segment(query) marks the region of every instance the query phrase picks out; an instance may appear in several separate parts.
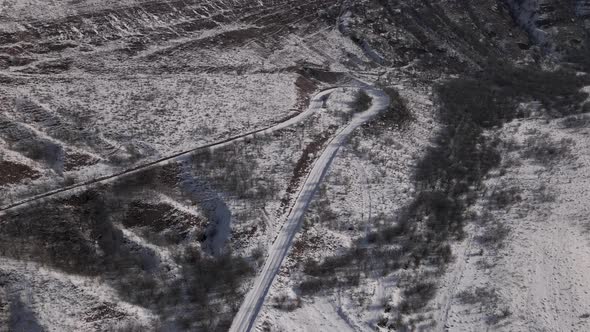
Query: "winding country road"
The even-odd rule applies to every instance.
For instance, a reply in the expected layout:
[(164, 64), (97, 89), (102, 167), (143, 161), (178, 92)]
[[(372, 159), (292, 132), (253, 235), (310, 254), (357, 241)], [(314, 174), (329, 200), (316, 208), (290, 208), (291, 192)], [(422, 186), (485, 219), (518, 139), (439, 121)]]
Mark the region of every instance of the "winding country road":
[[(255, 280), (253, 286), (248, 293), (233, 321), (230, 331), (250, 331), (254, 325), (255, 321), (270, 287), (291, 245), (292, 240), (300, 227), (305, 212), (336, 154), (348, 137), (354, 130), (374, 117), (389, 106), (389, 98), (383, 91), (365, 85), (352, 87), (362, 89), (372, 97), (372, 103), (368, 110), (354, 115), (351, 121), (332, 138), (319, 157), (315, 161), (290, 211), (284, 224), (270, 249), (263, 268)], [(9, 211), (25, 207), (30, 204), (61, 195), (70, 195), (76, 190), (84, 190), (97, 184), (110, 182), (122, 177), (135, 174), (152, 168), (164, 166), (169, 163), (177, 161), (198, 151), (206, 149), (214, 150), (240, 141), (252, 139), (259, 135), (264, 135), (293, 125), (300, 122), (306, 118), (313, 112), (321, 110), (327, 97), (333, 92), (346, 87), (333, 87), (319, 92), (311, 99), (310, 104), (306, 110), (298, 115), (278, 124), (239, 135), (220, 141), (201, 146), (119, 172), (44, 193), (0, 208), (0, 217)]]
[[(374, 88), (362, 87), (372, 98), (372, 104), (369, 109), (354, 116), (349, 124), (336, 134), (331, 140), (320, 156), (315, 162), (302, 187), (293, 206), (290, 211), (284, 224), (269, 251), (265, 264), (253, 283), (232, 323), (230, 332), (243, 332), (250, 331), (255, 324), (259, 312), (272, 283), (281, 265), (289, 250), (294, 237), (300, 227), (306, 210), (337, 152), (351, 133), (358, 127), (371, 119), (389, 106), (389, 97), (383, 92)], [(317, 95), (313, 101), (317, 102)]]
[(163, 166), (199, 151), (206, 149), (214, 150), (240, 141), (252, 139), (259, 135), (269, 134), (273, 132), (293, 125), (300, 122), (309, 116), (313, 112), (320, 110), (323, 106), (325, 100), (331, 93), (340, 87), (333, 87), (318, 92), (311, 100), (307, 109), (299, 114), (280, 123), (267, 127), (248, 132), (219, 141), (211, 143), (178, 153), (144, 164), (112, 174), (96, 178), (69, 186), (57, 189), (0, 207), (0, 217), (11, 210), (24, 207), (32, 203), (40, 201), (43, 199), (57, 196), (61, 194), (67, 195), (78, 189), (87, 189), (92, 186), (101, 183), (106, 183), (125, 176), (132, 175), (150, 169)]

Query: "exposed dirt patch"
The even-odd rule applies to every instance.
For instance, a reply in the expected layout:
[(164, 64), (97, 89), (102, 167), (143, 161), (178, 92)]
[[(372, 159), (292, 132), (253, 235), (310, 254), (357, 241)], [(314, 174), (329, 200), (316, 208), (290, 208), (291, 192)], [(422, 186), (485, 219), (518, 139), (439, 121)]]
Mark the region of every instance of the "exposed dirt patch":
[(121, 318), (125, 316), (125, 314), (115, 309), (115, 305), (111, 303), (104, 303), (92, 308), (88, 311), (87, 316), (84, 320), (87, 322), (93, 322), (100, 321), (106, 319), (114, 319)]
[(324, 243), (323, 239), (317, 235), (310, 235), (309, 232), (303, 231), (300, 238), (294, 242), (290, 256), (295, 262), (304, 262), (308, 256), (311, 251), (318, 250), (321, 248), (322, 243)]
[(302, 70), (307, 76), (317, 80), (323, 82), (330, 84), (336, 84), (340, 81), (346, 78), (344, 74), (340, 73), (332, 72), (328, 70), (307, 67)]
[(196, 228), (198, 230), (205, 228), (206, 220), (197, 217), (180, 211), (169, 205), (163, 203), (153, 204), (137, 201), (130, 203), (122, 222), (127, 227), (144, 227), (151, 232), (159, 233), (172, 230), (166, 237), (168, 241), (176, 243), (185, 239), (188, 234), (191, 230)]
[(257, 231), (259, 229), (257, 225), (253, 225), (253, 226), (245, 228), (241, 230), (234, 230), (232, 236), (232, 238), (239, 239), (249, 239), (255, 236)]
[(26, 165), (13, 162), (0, 160), (0, 186), (4, 186), (8, 184), (18, 183), (25, 179), (35, 179), (41, 176), (39, 173)]
[(297, 100), (296, 104), (295, 109), (300, 112), (304, 111), (307, 106), (308, 106), (310, 101), (310, 97), (317, 88), (317, 86), (314, 82), (307, 78), (303, 76), (299, 76), (296, 81), (295, 84), (297, 88)]
[(154, 205), (137, 201), (133, 201), (129, 206), (126, 216), (123, 220), (123, 224), (128, 227), (143, 226), (148, 226), (157, 231), (161, 231), (167, 227), (169, 221), (166, 217), (173, 212), (173, 208), (165, 204), (158, 204)]
[[(107, 249), (107, 242), (116, 235), (108, 224), (97, 221), (104, 208), (94, 200), (88, 199), (86, 204), (79, 204), (74, 206), (64, 205), (56, 207), (45, 205), (33, 206), (28, 209), (4, 217), (0, 226), (0, 254), (7, 257), (32, 260), (68, 272), (89, 275), (96, 275), (100, 269), (104, 269), (104, 261), (99, 252), (102, 248)], [(95, 246), (97, 240), (101, 249), (97, 250)]]
[(64, 160), (64, 171), (70, 171), (79, 169), (80, 167), (87, 166), (95, 165), (99, 160), (87, 154), (77, 153), (66, 153)]
[(158, 181), (164, 185), (168, 186), (173, 189), (178, 183), (179, 175), (181, 171), (179, 165), (176, 163), (162, 166), (159, 170), (158, 175)]

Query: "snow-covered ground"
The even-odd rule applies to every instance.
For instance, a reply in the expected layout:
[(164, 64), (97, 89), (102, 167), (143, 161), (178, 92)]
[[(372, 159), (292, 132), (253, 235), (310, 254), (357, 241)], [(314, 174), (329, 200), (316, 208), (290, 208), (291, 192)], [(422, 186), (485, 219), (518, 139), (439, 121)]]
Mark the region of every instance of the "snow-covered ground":
[[(446, 78), (481, 77), (490, 61), (551, 68), (561, 55), (577, 70), (587, 70), (567, 53), (584, 58), (585, 0), (568, 7), (551, 0), (446, 2), (411, 1), (261, 0), (152, 1), (148, 0), (5, 0), (0, 5), (0, 206), (59, 191), (0, 217), (3, 241), (0, 263), (0, 330), (102, 331), (107, 330), (227, 330), (245, 292), (250, 291), (234, 322), (233, 330), (282, 331), (361, 331), (394, 329), (397, 305), (404, 301), (404, 284), (420, 284), (421, 267), (410, 264), (391, 270), (352, 268), (358, 283), (327, 288), (311, 295), (302, 293), (306, 264), (345, 254), (365, 236), (389, 226), (415, 197), (414, 170), (440, 129), (436, 85)], [(587, 194), (589, 132), (585, 124), (567, 129), (561, 120), (524, 119), (485, 133), (501, 138), (505, 153), (503, 166), (486, 177), (483, 189), (473, 188), (478, 201), (470, 210), (465, 239), (453, 244), (454, 262), (430, 277), (436, 286), (437, 296), (417, 313), (404, 313), (402, 319), (415, 318), (422, 330), (587, 331), (590, 318), (587, 273), (589, 260)], [(355, 78), (370, 82), (375, 111), (383, 99), (376, 89), (395, 88), (406, 102), (414, 118), (405, 126), (362, 124), (363, 117), (346, 112), (355, 103)], [(530, 145), (553, 143), (560, 158), (539, 161)], [(103, 220), (94, 220), (95, 204), (104, 204)], [(388, 258), (369, 255), (369, 265)], [(82, 276), (85, 266), (96, 268), (91, 276)], [(191, 150), (217, 141), (209, 150)]]
[[(288, 116), (291, 110), (297, 107), (297, 94), (294, 74), (260, 74), (251, 76), (211, 75), (192, 75), (182, 79), (176, 78), (144, 79), (102, 79), (89, 81), (84, 79), (71, 83), (41, 83), (11, 91), (10, 96), (17, 102), (7, 106), (4, 116), (15, 123), (21, 123), (32, 135), (51, 142), (65, 153), (66, 160), (75, 154), (87, 156), (96, 162), (64, 171), (79, 182), (116, 172), (116, 163), (129, 160), (138, 165), (195, 148), (202, 145), (269, 126)], [(26, 162), (32, 169), (40, 169), (38, 164)], [(64, 172), (63, 164), (57, 172)], [(42, 178), (37, 181), (48, 181)]]
[[(442, 282), (438, 298), (434, 301), (433, 308), (439, 330), (458, 331), (479, 331), (489, 329), (504, 331), (587, 331), (590, 327), (590, 298), (588, 294), (590, 283), (588, 276), (590, 265), (590, 244), (588, 232), (588, 210), (590, 161), (586, 153), (590, 147), (589, 132), (587, 125), (580, 128), (565, 128), (560, 120), (523, 120), (506, 125), (499, 134), (502, 139), (515, 141), (521, 148), (505, 156), (514, 162), (502, 176), (498, 174), (485, 182), (489, 194), (513, 187), (518, 190), (518, 197), (513, 197), (506, 207), (493, 211), (486, 222), (472, 224), (468, 229), (469, 237), (456, 246), (457, 258)], [(562, 138), (571, 151), (557, 155), (549, 164), (540, 164), (538, 160), (523, 158), (522, 151), (530, 147), (531, 137), (542, 137), (549, 134), (551, 144), (559, 145)], [(506, 236), (500, 247), (486, 245), (477, 238), (495, 231), (491, 225), (495, 220), (506, 227)], [(487, 198), (483, 197), (480, 204), (485, 204)], [(474, 298), (470, 298), (467, 294), (473, 294)]]
[[(84, 78), (67, 82), (40, 82), (31, 86), (19, 87), (13, 97), (19, 99), (29, 99), (44, 108), (49, 115), (63, 119), (65, 130), (70, 126), (81, 125), (85, 128), (79, 135), (95, 133), (123, 149), (134, 147), (149, 154), (148, 159), (190, 149), (203, 144), (257, 128), (285, 117), (296, 104), (297, 92), (294, 83), (297, 75), (289, 74), (225, 75), (202, 75), (187, 75), (159, 76), (156, 81), (152, 77), (123, 79), (116, 77), (97, 78), (89, 81)], [(24, 122), (32, 122), (16, 106), (9, 115)], [(46, 122), (31, 123), (43, 130)]]
[[(17, 125), (19, 129), (11, 139), (0, 141), (2, 158), (31, 169), (24, 180), (6, 184), (9, 201), (117, 172), (121, 164), (140, 164), (211, 142), (277, 123), (296, 111), (304, 110), (312, 88), (300, 86), (301, 65), (307, 63), (340, 71), (348, 71), (346, 64), (354, 57), (357, 68), (366, 68), (368, 61), (349, 38), (313, 19), (323, 2), (296, 4), (285, 1), (262, 1), (253, 3), (240, 1), (206, 1), (201, 3), (132, 1), (115, 2), (93, 1), (54, 1), (50, 3), (31, 0), (23, 2), (5, 1), (0, 7), (0, 15), (19, 21), (0, 26), (0, 32), (5, 33), (11, 58), (1, 65), (3, 74), (26, 83), (3, 86), (0, 107), (0, 119)], [(27, 136), (36, 144), (41, 140), (56, 150), (59, 163), (46, 166), (45, 160), (23, 159), (13, 153), (15, 142)], [(13, 43), (10, 36), (25, 36), (30, 43)], [(21, 65), (12, 65), (12, 56), (23, 60)], [(308, 23), (318, 27), (311, 32)], [(48, 73), (43, 67), (50, 64)]]

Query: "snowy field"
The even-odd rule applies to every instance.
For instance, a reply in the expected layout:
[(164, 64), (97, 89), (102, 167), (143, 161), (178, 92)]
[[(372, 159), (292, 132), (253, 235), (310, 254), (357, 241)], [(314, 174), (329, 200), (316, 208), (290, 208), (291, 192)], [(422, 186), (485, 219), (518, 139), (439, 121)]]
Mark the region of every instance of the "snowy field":
[[(589, 148), (587, 117), (582, 115), (582, 120), (576, 121), (581, 127), (566, 128), (562, 120), (515, 121), (498, 133), (501, 138), (526, 149), (541, 143), (558, 144), (562, 141), (567, 152), (544, 159), (529, 158), (518, 150), (505, 156), (513, 164), (506, 174), (498, 174), (486, 182), (488, 194), (501, 193), (512, 187), (516, 194), (507, 202), (507, 206), (482, 217), (483, 221), (470, 226), (468, 239), (457, 245), (457, 258), (445, 278), (433, 307), (436, 317), (450, 331), (476, 331), (484, 329), (490, 320), (500, 319), (499, 331), (559, 330), (586, 331), (590, 328), (589, 314), (588, 275), (590, 244), (588, 232), (588, 209), (585, 203), (589, 198), (588, 185), (589, 160), (585, 153)], [(499, 243), (477, 241), (484, 235), (506, 233)], [(504, 225), (505, 230), (498, 229), (497, 224)], [(481, 204), (486, 204), (488, 199), (482, 199)]]

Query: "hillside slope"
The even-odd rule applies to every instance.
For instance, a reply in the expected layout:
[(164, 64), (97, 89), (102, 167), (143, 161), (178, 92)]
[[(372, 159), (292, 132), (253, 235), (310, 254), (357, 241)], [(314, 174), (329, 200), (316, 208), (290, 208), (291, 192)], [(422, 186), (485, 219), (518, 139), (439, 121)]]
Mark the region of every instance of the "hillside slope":
[[(590, 4), (584, 0), (473, 0), (416, 0), (306, 1), (302, 0), (68, 1), (8, 0), (0, 4), (0, 331), (224, 331), (229, 329), (267, 331), (369, 331), (587, 330), (589, 315), (586, 275), (588, 250), (585, 191), (587, 160)], [(360, 124), (361, 113), (379, 108), (379, 115)]]

